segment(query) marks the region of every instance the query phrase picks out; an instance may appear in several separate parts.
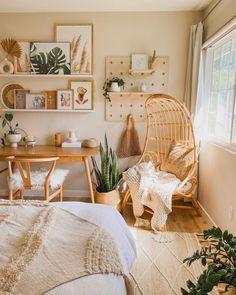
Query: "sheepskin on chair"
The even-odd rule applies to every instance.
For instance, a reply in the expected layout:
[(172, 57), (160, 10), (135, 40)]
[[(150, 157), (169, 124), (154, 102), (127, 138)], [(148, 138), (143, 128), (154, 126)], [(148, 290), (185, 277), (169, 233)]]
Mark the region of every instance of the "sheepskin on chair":
[[(39, 189), (43, 187), (44, 187), (46, 177), (48, 174), (48, 170), (44, 169), (39, 169), (41, 170), (32, 171), (31, 174), (31, 181), (32, 189)], [(53, 190), (57, 189), (60, 185), (62, 185), (65, 179), (69, 172), (69, 170), (61, 169), (55, 169), (50, 179), (50, 188)], [(19, 170), (15, 171), (12, 176), (8, 178), (8, 182), (9, 188), (13, 190), (17, 190), (23, 187), (24, 185), (22, 178), (20, 174)], [(24, 175), (26, 175), (26, 173), (24, 170)]]

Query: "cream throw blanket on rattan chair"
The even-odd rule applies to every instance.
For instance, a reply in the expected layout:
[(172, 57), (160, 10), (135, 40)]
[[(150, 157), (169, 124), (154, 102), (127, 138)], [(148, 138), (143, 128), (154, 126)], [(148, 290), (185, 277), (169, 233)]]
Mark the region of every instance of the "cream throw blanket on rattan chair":
[(48, 291), (61, 284), (90, 274), (105, 273), (114, 273), (118, 275), (123, 275), (123, 271), (116, 248), (116, 246), (111, 237), (105, 230), (62, 209), (52, 206), (45, 202), (9, 201), (2, 201), (0, 204), (0, 229), (1, 233), (0, 254), (0, 295), (43, 294)]
[(136, 218), (140, 217), (144, 212), (144, 205), (152, 209), (154, 213), (151, 221), (151, 225), (154, 231), (160, 230), (166, 223), (167, 218), (172, 209), (172, 196), (176, 188), (181, 181), (173, 174), (162, 171), (156, 170), (152, 162), (143, 162), (129, 169), (123, 173), (123, 178), (128, 184), (130, 190), (131, 196), (133, 203), (133, 211)]

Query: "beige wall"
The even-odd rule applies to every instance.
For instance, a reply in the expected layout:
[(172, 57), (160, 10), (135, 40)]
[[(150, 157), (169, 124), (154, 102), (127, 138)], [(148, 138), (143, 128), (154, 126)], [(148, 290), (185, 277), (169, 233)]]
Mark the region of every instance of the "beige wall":
[[(200, 176), (199, 199), (202, 204), (217, 225), (223, 228), (226, 228), (236, 234), (236, 183), (235, 179), (236, 163), (236, 154), (212, 143), (203, 143), (201, 150), (200, 163)], [(205, 34), (205, 41), (213, 35), (231, 19), (236, 16), (236, 0), (222, 0), (216, 8), (208, 17), (204, 24)], [(234, 217), (230, 218), (230, 212), (233, 208), (234, 212)], [(206, 12), (219, 0), (215, 0)]]
[[(12, 37), (18, 39), (28, 39), (44, 41), (54, 40), (54, 24), (59, 23), (68, 23), (91, 22), (94, 24), (94, 74), (95, 90), (94, 92), (96, 112), (91, 114), (54, 114), (38, 113), (34, 114), (26, 113), (16, 114), (15, 118), (19, 123), (22, 128), (36, 135), (38, 139), (38, 143), (53, 143), (53, 134), (58, 131), (65, 132), (72, 127), (78, 128), (78, 134), (80, 138), (95, 137), (99, 140), (102, 140), (106, 130), (110, 143), (114, 149), (117, 147), (118, 140), (123, 127), (122, 123), (105, 122), (104, 117), (104, 100), (101, 89), (104, 81), (105, 69), (105, 57), (115, 55), (128, 55), (133, 52), (146, 52), (151, 54), (155, 48), (158, 55), (166, 55), (170, 57), (169, 81), (169, 94), (179, 98), (183, 98), (189, 32), (190, 26), (198, 21), (200, 14), (195, 12), (176, 12), (174, 13), (99, 13), (33, 14), (0, 14), (0, 39), (7, 37)], [(68, 81), (63, 79), (25, 79), (20, 81), (23, 86), (36, 90), (59, 88), (67, 87)], [(68, 166), (71, 172), (65, 184), (66, 190), (88, 190), (80, 167), (78, 171), (75, 163)], [(145, 123), (137, 124), (141, 141), (143, 143), (145, 132)], [(4, 177), (1, 177), (0, 188), (6, 188), (6, 182)], [(0, 82), (1, 86), (9, 81), (1, 78)], [(128, 161), (122, 162), (122, 167), (127, 167)]]

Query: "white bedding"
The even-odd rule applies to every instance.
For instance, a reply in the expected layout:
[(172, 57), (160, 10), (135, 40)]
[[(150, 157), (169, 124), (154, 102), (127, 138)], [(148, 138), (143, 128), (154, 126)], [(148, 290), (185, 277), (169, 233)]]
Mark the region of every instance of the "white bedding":
[[(116, 243), (120, 258), (124, 271), (128, 274), (136, 257), (136, 249), (134, 240), (125, 222), (119, 212), (109, 206), (103, 205), (83, 203), (81, 202), (66, 202), (60, 203), (54, 202), (55, 206), (63, 208), (82, 218), (94, 223), (106, 229), (111, 235)], [(46, 293), (48, 295), (123, 295), (127, 294), (123, 277), (112, 274), (99, 274), (84, 277), (64, 284)]]

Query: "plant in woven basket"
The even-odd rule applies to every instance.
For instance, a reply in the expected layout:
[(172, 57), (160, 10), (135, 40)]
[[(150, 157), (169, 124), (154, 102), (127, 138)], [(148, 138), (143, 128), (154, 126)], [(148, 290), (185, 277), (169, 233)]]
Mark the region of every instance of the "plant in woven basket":
[(236, 288), (236, 237), (231, 234), (227, 230), (223, 232), (220, 228), (213, 227), (211, 229), (204, 231), (204, 241), (209, 242), (207, 246), (203, 246), (201, 250), (197, 250), (192, 256), (185, 259), (184, 261), (190, 266), (195, 260), (200, 260), (205, 269), (198, 279), (196, 283), (194, 283), (190, 280), (187, 281), (187, 286), (189, 290), (181, 289), (183, 295), (205, 295), (209, 293), (214, 287), (221, 283), (225, 285), (225, 291), (232, 288)]
[(10, 56), (20, 58), (22, 52), (21, 48), (19, 44), (16, 40), (10, 38), (6, 38), (1, 41), (1, 45), (3, 49), (7, 54), (6, 58), (7, 57)]
[(97, 164), (95, 161), (95, 171), (98, 184), (97, 185), (97, 191), (100, 192), (108, 192), (112, 191), (116, 188), (120, 178), (118, 161), (116, 153), (108, 146), (107, 136), (105, 134), (105, 140), (104, 147), (100, 142), (100, 156), (101, 162), (100, 169), (99, 169)]
[(109, 80), (109, 79), (106, 80), (103, 86), (103, 90), (104, 90), (103, 96), (110, 101), (111, 101), (109, 96), (108, 93), (110, 91), (112, 84), (113, 83), (117, 83), (120, 88), (121, 86), (124, 90), (125, 81), (124, 83), (124, 80), (116, 77), (113, 77), (113, 78)]

